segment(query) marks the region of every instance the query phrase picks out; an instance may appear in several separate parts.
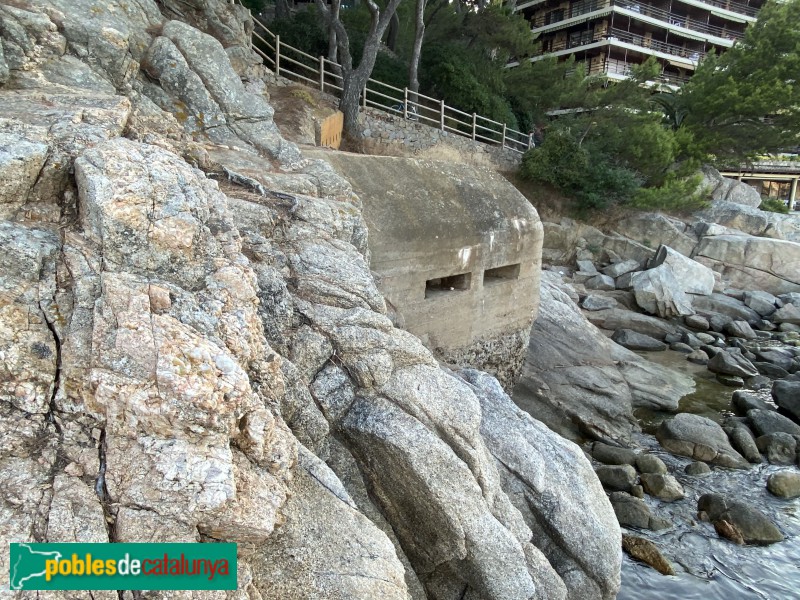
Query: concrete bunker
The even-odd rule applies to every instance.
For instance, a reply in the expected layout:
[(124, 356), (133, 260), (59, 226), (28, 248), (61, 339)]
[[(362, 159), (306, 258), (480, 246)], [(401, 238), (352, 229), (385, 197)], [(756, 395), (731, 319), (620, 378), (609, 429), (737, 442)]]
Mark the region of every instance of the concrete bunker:
[(493, 373), (508, 390), (521, 370), (531, 326), (538, 308), (542, 237), (542, 225), (534, 208), (506, 179), (493, 171), (456, 163), (318, 151), (312, 153), (332, 164), (351, 184), (363, 203), (362, 211), (369, 229), (370, 268), (379, 275), (378, 288), (400, 316), (404, 328), (417, 336), (442, 361), (453, 366), (478, 368)]

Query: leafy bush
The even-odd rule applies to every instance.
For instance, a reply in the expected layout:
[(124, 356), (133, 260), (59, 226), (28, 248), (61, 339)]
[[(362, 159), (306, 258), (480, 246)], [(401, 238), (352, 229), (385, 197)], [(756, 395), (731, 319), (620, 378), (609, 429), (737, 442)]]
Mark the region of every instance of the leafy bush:
[(702, 178), (699, 174), (684, 179), (674, 173), (670, 173), (661, 186), (650, 188), (640, 188), (634, 195), (631, 203), (633, 207), (649, 210), (662, 210), (666, 212), (689, 212), (699, 210), (709, 205), (709, 200), (697, 190)]
[(776, 198), (762, 198), (762, 202), (759, 206), (760, 209), (765, 211), (785, 214), (789, 214), (789, 208), (787, 204), (783, 200)]
[(578, 208), (582, 210), (603, 208), (611, 205), (628, 203), (642, 183), (641, 177), (631, 169), (607, 159), (599, 154), (592, 154), (576, 140), (568, 131), (556, 130), (548, 135), (540, 147), (530, 150), (524, 155), (520, 172), (524, 178), (550, 183), (563, 193), (576, 199)]
[(527, 179), (549, 183), (568, 195), (574, 195), (581, 187), (582, 181), (586, 176), (589, 160), (588, 154), (585, 149), (581, 148), (574, 138), (565, 131), (555, 131), (548, 135), (540, 147), (529, 150), (523, 157), (520, 169), (521, 176)]

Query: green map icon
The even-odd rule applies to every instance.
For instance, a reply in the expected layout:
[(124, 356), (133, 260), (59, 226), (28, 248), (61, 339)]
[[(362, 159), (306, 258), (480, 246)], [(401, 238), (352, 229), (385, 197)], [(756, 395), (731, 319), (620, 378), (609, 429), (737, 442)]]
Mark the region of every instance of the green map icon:
[(10, 590), (19, 590), (24, 588), (25, 583), (31, 580), (45, 577), (45, 564), (47, 560), (58, 560), (62, 558), (62, 553), (55, 551), (40, 551), (32, 549), (28, 543), (11, 544), (10, 579)]

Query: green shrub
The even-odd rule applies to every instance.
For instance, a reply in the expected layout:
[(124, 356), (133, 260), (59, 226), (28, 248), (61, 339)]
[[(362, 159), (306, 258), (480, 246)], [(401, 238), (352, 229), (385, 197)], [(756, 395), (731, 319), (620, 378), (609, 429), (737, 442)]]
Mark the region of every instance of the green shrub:
[(645, 210), (661, 210), (667, 212), (686, 212), (695, 211), (708, 206), (709, 201), (704, 195), (698, 192), (698, 187), (702, 178), (700, 175), (682, 178), (671, 172), (661, 186), (649, 188), (641, 188), (633, 195), (631, 206)]
[(563, 193), (576, 199), (578, 209), (600, 209), (611, 205), (627, 203), (642, 183), (641, 177), (631, 170), (625, 167), (604, 159), (603, 155), (592, 155), (574, 139), (568, 131), (556, 130), (548, 135), (540, 147), (530, 150), (524, 155), (520, 172), (523, 177), (532, 180), (550, 183)]
[(785, 214), (789, 214), (789, 208), (786, 202), (780, 199), (776, 198), (762, 198), (762, 202), (759, 206), (760, 209), (765, 211)]

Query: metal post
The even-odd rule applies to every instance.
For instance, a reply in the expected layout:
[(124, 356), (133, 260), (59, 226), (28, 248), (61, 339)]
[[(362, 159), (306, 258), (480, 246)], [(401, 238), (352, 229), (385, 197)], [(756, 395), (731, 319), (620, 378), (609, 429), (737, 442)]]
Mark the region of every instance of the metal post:
[(403, 115), (404, 119), (408, 119), (408, 91), (407, 87), (404, 87), (403, 111)]
[(440, 128), (443, 133), (445, 130), (445, 101), (441, 99), (440, 104)]
[(475, 141), (476, 139), (476, 114), (477, 113), (473, 112), (472, 117), (472, 140)]
[(275, 72), (276, 76), (280, 76), (280, 36), (276, 34), (275, 39), (276, 48), (275, 67)]
[(319, 79), (320, 91), (324, 93), (324, 75), (325, 73), (324, 56), (320, 54), (319, 61)]
[(367, 87), (365, 83), (363, 90), (363, 97), (362, 104), (363, 108), (367, 108)]
[(505, 149), (506, 137), (506, 133), (507, 125), (503, 124), (502, 134), (502, 138), (501, 147)]
[(789, 205), (790, 210), (794, 210), (794, 205), (797, 198), (798, 178), (794, 178), (791, 183)]

